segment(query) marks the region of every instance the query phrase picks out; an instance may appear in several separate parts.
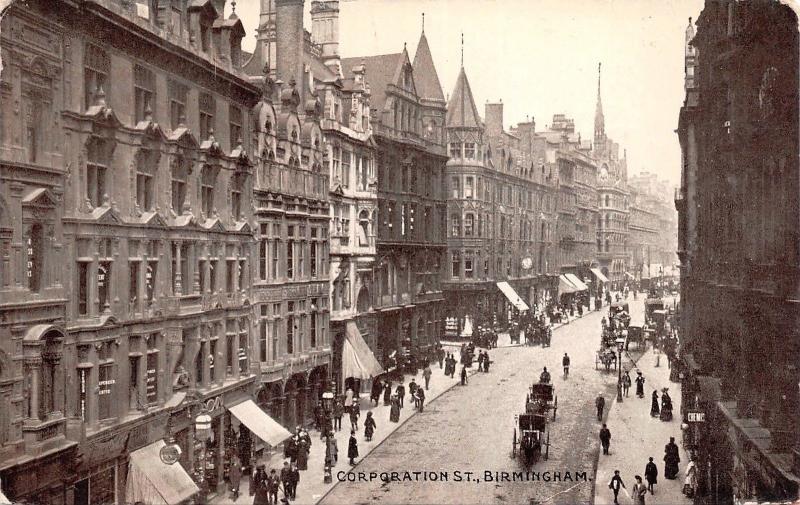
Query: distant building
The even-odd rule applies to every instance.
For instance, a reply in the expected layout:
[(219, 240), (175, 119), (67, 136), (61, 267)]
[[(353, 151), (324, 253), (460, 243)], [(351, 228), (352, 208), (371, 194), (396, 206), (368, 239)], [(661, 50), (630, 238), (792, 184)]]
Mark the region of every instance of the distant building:
[(777, 1), (748, 2), (706, 1), (695, 31), (691, 21), (686, 31), (685, 74), (686, 97), (679, 116), (678, 132), (683, 155), (682, 186), (674, 199), (680, 218), (679, 249), (681, 264), (681, 354), (683, 358), (683, 417), (689, 421), (684, 442), (697, 453), (700, 469), (697, 503), (794, 502), (800, 486), (800, 398), (798, 356), (800, 341), (800, 273), (800, 238), (798, 220), (800, 194), (798, 160), (798, 61), (798, 18), (791, 8)]

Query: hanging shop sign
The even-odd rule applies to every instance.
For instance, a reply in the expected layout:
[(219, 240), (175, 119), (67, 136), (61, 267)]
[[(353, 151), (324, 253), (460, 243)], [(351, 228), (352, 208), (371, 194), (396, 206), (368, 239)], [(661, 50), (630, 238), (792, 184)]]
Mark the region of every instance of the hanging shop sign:
[(692, 422), (696, 423), (700, 423), (705, 422), (705, 412), (688, 412), (687, 415), (687, 422), (692, 423)]

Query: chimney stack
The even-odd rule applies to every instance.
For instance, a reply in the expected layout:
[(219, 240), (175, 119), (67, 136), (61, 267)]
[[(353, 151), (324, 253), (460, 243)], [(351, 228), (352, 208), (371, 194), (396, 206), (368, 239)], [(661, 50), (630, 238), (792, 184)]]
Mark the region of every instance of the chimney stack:
[(503, 103), (485, 103), (485, 129), (487, 135), (500, 135), (503, 131)]
[(301, 96), (301, 101), (305, 99), (305, 86), (303, 56), (304, 42), (303, 14), (304, 6), (304, 0), (276, 0), (276, 39), (277, 77), (287, 85), (293, 78), (296, 83), (296, 88)]

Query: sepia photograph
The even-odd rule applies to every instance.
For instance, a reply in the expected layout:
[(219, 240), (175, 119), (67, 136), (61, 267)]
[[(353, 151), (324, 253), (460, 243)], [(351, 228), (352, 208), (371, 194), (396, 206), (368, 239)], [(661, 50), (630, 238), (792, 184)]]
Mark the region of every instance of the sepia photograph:
[(800, 505), (800, 0), (0, 0), (0, 505)]

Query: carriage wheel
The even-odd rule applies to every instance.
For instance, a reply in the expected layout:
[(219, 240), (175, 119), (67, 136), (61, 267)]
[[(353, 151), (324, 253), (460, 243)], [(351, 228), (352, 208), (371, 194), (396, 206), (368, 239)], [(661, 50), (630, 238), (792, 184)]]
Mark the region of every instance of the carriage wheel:
[(512, 452), (512, 458), (516, 458), (517, 435), (516, 428), (514, 428), (513, 433)]

